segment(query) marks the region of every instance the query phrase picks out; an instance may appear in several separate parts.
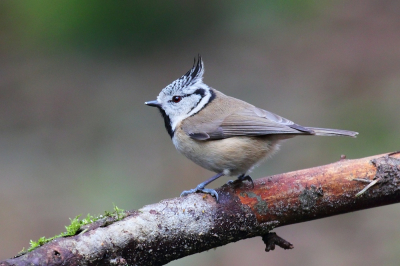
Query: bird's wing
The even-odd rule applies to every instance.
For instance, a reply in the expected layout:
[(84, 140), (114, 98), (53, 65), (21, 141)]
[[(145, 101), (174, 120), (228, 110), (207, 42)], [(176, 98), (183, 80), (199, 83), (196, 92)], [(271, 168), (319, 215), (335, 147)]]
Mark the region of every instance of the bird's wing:
[(257, 136), (275, 134), (314, 134), (313, 131), (296, 124), (289, 120), (268, 111), (251, 106), (253, 108), (244, 108), (228, 115), (223, 119), (216, 121), (203, 124), (203, 126), (197, 126), (195, 132), (186, 132), (191, 138), (199, 140), (211, 140), (227, 138), (238, 136)]

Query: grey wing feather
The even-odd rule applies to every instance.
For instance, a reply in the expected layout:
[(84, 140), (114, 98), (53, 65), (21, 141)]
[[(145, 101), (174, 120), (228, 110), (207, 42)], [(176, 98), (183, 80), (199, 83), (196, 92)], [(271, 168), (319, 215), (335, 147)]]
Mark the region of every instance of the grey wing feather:
[(205, 140), (210, 139), (210, 137), (207, 133), (203, 132), (198, 132), (194, 133), (190, 133), (188, 134), (192, 139), (201, 140)]
[[(195, 139), (201, 140), (212, 139), (219, 139), (240, 136), (257, 136), (273, 134), (313, 134), (313, 131), (296, 124), (287, 119), (270, 112), (252, 106), (252, 108), (243, 109), (229, 115), (222, 120), (212, 125), (208, 124), (207, 128), (203, 128), (203, 132), (189, 133), (188, 135)], [(204, 138), (207, 134), (210, 138)]]
[(307, 128), (315, 132), (315, 135), (322, 136), (343, 136), (356, 137), (358, 134), (358, 132), (351, 131), (347, 130), (335, 129), (321, 128), (309, 127)]
[[(280, 126), (284, 125), (296, 130), (299, 131), (310, 134), (311, 134), (315, 133), (309, 128), (304, 127), (297, 124), (296, 124), (290, 120), (273, 113), (259, 108), (254, 108), (252, 111), (259, 116), (267, 119), (280, 125)], [(300, 133), (298, 132), (292, 132), (295, 133)]]

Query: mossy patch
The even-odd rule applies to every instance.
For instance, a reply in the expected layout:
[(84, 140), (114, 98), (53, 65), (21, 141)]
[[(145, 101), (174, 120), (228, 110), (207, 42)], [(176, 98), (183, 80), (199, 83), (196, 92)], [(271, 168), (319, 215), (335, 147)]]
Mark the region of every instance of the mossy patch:
[(65, 227), (66, 231), (53, 237), (47, 238), (43, 236), (36, 241), (30, 240), (30, 247), (26, 250), (24, 247), (17, 256), (24, 254), (33, 250), (40, 246), (41, 246), (57, 238), (63, 237), (74, 236), (80, 231), (81, 227), (92, 223), (104, 218), (113, 217), (114, 221), (118, 221), (126, 217), (126, 214), (124, 210), (114, 205), (113, 211), (105, 211), (105, 215), (93, 216), (89, 214), (83, 219), (79, 219), (80, 215), (79, 215), (72, 219), (70, 217), (70, 224)]

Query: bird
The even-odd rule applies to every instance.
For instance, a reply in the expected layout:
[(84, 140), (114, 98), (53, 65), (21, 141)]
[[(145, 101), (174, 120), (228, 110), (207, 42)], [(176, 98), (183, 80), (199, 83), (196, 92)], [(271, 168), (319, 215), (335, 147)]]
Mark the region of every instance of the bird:
[(270, 157), (277, 151), (282, 141), (299, 135), (318, 136), (343, 136), (356, 137), (358, 132), (343, 130), (302, 126), (271, 112), (258, 108), (251, 104), (236, 98), (228, 96), (217, 90), (203, 83), (204, 65), (202, 58), (198, 55), (197, 63), (195, 57), (193, 67), (182, 76), (161, 90), (156, 100), (144, 102), (148, 106), (158, 108), (164, 120), (165, 127), (176, 149), (190, 160), (204, 168), (217, 174), (198, 185), (193, 189), (183, 191), (180, 197), (200, 192), (213, 195), (218, 203), (218, 194), (214, 189), (206, 188), (208, 184), (222, 176), (237, 176), (236, 180), (227, 183), (240, 183), (245, 180), (250, 181), (254, 186), (253, 181), (249, 174), (253, 169)]

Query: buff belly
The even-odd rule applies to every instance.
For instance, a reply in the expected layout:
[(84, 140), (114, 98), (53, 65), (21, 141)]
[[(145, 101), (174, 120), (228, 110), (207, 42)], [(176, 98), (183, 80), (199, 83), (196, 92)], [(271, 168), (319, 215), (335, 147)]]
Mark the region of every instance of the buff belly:
[(272, 136), (267, 135), (258, 137), (235, 137), (217, 140), (209, 140), (201, 141), (192, 139), (182, 131), (177, 131), (172, 140), (177, 150), (183, 154), (188, 158), (197, 164), (211, 171), (218, 173), (223, 172), (225, 175), (236, 176), (247, 173), (264, 160), (273, 154), (278, 148), (279, 141)]

